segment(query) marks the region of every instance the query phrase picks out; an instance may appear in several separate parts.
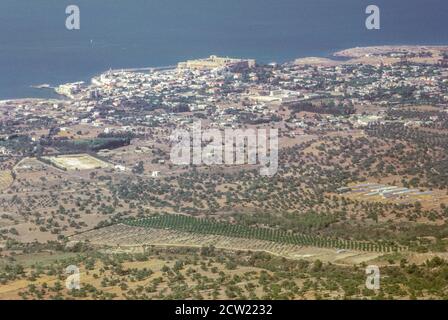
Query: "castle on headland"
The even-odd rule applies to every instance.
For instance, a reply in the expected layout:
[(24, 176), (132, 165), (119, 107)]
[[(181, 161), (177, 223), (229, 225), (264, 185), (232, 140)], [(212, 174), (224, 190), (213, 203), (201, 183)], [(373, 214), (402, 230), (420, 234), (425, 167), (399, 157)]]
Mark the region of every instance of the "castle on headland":
[(207, 70), (219, 68), (227, 68), (233, 71), (238, 71), (253, 68), (257, 62), (253, 59), (237, 59), (226, 57), (219, 57), (215, 55), (212, 55), (208, 58), (202, 59), (190, 60), (183, 62), (178, 63), (178, 68), (181, 69)]

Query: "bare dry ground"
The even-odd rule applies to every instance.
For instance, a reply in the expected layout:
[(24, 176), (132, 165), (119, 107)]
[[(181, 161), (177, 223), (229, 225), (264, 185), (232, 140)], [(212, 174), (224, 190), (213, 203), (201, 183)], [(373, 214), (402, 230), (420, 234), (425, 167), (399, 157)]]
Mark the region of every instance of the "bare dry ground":
[(375, 46), (373, 47), (359, 47), (343, 50), (335, 53), (334, 56), (339, 57), (343, 57), (349, 59), (344, 62), (352, 64), (355, 63), (376, 64), (380, 63), (387, 64), (391, 64), (401, 61), (400, 54), (409, 54), (409, 53), (418, 55), (427, 52), (433, 55), (429, 57), (412, 57), (407, 60), (418, 63), (426, 63), (435, 64), (439, 63), (442, 57), (442, 54), (448, 50), (448, 46)]
[(342, 64), (385, 64), (383, 65), (393, 64), (401, 61), (400, 54), (415, 54), (417, 55), (429, 52), (432, 56), (418, 56), (407, 58), (408, 61), (419, 63), (436, 64), (441, 61), (443, 52), (448, 52), (448, 46), (375, 46), (373, 47), (357, 47), (344, 50), (334, 53), (334, 57), (341, 58), (345, 58), (345, 60), (336, 60), (318, 57), (309, 57), (296, 59), (294, 64), (301, 65), (335, 66)]
[(297, 65), (310, 65), (329, 66), (335, 66), (343, 63), (342, 61), (338, 61), (326, 58), (314, 57), (308, 57), (306, 58), (300, 58), (295, 60), (294, 63)]
[(2, 192), (5, 190), (9, 188), (9, 187), (13, 182), (13, 178), (10, 171), (0, 171), (0, 192)]

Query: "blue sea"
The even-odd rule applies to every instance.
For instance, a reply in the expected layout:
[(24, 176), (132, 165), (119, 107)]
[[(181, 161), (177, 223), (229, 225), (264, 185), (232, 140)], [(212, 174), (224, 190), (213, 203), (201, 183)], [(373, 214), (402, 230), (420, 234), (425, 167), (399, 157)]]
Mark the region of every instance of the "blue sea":
[[(172, 65), (185, 59), (204, 57), (213, 54), (239, 57), (254, 58), (262, 62), (283, 62), (306, 56), (328, 56), (338, 50), (358, 46), (396, 44), (448, 44), (448, 0), (208, 0), (0, 0), (0, 99), (48, 96), (48, 91), (35, 89), (29, 86), (45, 83), (56, 85), (62, 83), (88, 79), (92, 76), (108, 69)], [(368, 4), (376, 4), (381, 10), (381, 30), (370, 31), (365, 28), (365, 10)], [(72, 4), (79, 5), (81, 16), (81, 28), (78, 32), (65, 29), (65, 8)]]

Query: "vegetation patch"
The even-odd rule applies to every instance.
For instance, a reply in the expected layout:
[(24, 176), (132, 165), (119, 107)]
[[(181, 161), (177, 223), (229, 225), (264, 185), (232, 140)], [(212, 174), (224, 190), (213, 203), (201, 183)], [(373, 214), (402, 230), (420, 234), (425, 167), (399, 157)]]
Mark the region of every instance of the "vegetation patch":
[(53, 142), (53, 146), (62, 152), (96, 152), (103, 149), (113, 149), (129, 145), (130, 143), (130, 138), (112, 137), (105, 138), (84, 139), (76, 140), (62, 140)]
[(312, 235), (296, 234), (290, 232), (266, 228), (258, 228), (235, 224), (220, 222), (210, 219), (197, 218), (180, 215), (164, 215), (160, 216), (155, 216), (139, 219), (133, 219), (124, 221), (125, 224), (132, 226), (161, 229), (177, 230), (187, 232), (204, 234), (219, 235), (230, 237), (235, 237), (249, 239), (255, 239), (287, 244), (329, 248), (346, 249), (364, 251), (383, 252), (400, 251), (405, 248), (399, 246), (380, 243), (363, 242), (348, 240), (326, 238)]

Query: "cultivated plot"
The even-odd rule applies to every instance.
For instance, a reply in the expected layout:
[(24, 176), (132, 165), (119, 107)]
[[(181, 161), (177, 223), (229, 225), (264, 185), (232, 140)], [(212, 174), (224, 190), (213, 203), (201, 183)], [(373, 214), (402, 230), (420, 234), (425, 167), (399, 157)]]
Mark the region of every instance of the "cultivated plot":
[(77, 155), (67, 155), (51, 157), (45, 157), (42, 159), (49, 161), (55, 166), (61, 169), (70, 171), (77, 170), (89, 170), (103, 168), (108, 168), (112, 166), (108, 163), (87, 154), (79, 154)]
[(13, 181), (13, 178), (10, 172), (8, 171), (0, 171), (0, 191), (3, 191), (9, 188)]

